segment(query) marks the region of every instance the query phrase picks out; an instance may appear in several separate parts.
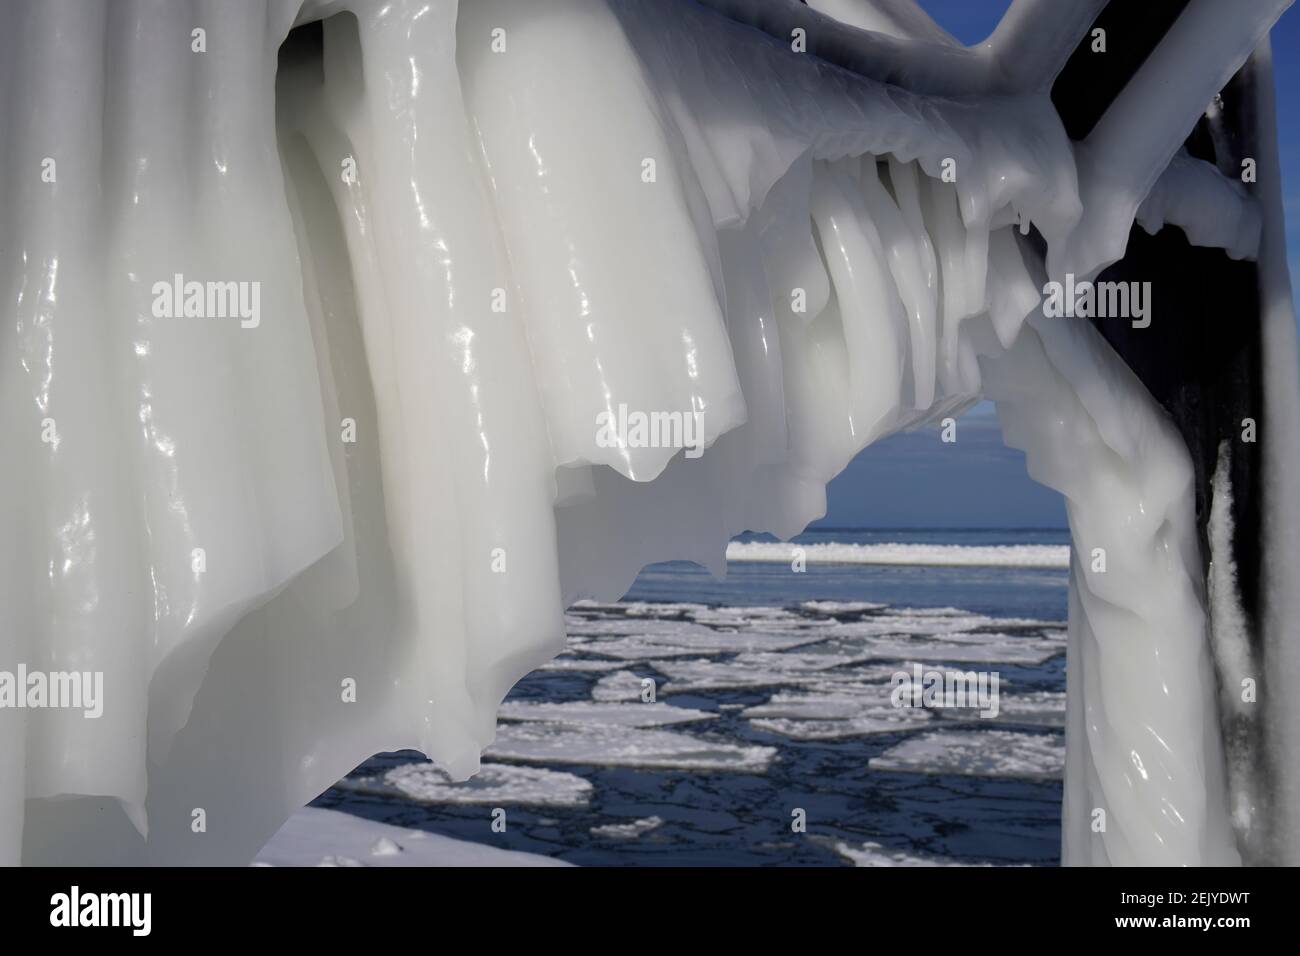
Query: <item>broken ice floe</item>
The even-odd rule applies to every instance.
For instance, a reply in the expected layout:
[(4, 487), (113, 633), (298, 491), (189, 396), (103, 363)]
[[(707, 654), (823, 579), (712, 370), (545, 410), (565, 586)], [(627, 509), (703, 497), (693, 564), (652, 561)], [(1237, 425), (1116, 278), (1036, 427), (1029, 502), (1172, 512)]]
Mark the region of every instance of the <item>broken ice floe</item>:
[[(745, 630), (729, 631), (683, 627), (683, 620), (656, 620), (650, 607), (640, 606), (637, 626), (610, 640), (587, 638), (572, 647), (571, 654), (611, 656), (649, 668), (666, 680), (656, 680), (656, 694), (807, 686), (817, 684), (888, 682), (898, 667), (915, 662), (963, 664), (1039, 665), (1064, 651), (1064, 633), (1057, 622), (1028, 619), (1000, 619), (951, 608), (924, 609), (890, 608), (871, 603), (806, 602), (796, 611), (764, 607)], [(646, 677), (625, 669), (606, 674), (594, 683), (591, 696), (596, 701), (637, 700), (646, 689)], [(754, 609), (740, 607), (679, 611), (676, 605), (670, 613), (728, 622), (743, 621)], [(607, 614), (614, 624), (627, 624), (629, 619), (611, 610)], [(860, 724), (865, 732), (878, 728), (878, 720)], [(588, 630), (602, 627), (601, 622), (587, 619)], [(789, 626), (793, 620), (810, 626), (799, 629)]]
[(1064, 651), (1064, 641), (1013, 636), (995, 633), (966, 635), (951, 635), (942, 640), (912, 636), (882, 636), (869, 642), (856, 657), (862, 660), (912, 660), (929, 662), (1031, 664), (1039, 664)]
[(1023, 725), (1051, 727), (1063, 727), (1065, 722), (1066, 696), (1064, 692), (1050, 691), (1032, 691), (1013, 694), (1004, 694), (1000, 695), (998, 723), (1006, 724), (1011, 723)]
[(622, 661), (601, 660), (577, 658), (566, 655), (562, 655), (538, 668), (541, 671), (603, 672), (617, 669), (624, 666)]
[(589, 804), (593, 791), (591, 783), (577, 775), (534, 767), (484, 763), (478, 774), (466, 781), (454, 783), (444, 770), (429, 762), (418, 762), (395, 767), (377, 777), (349, 778), (337, 784), (339, 789), (390, 796), (397, 796), (427, 804), (552, 807), (579, 807)]
[[(608, 642), (635, 644), (648, 652), (629, 662), (606, 661), (590, 676), (590, 700), (515, 699), (501, 706), (496, 741), (481, 772), (465, 783), (453, 783), (434, 763), (410, 763), (370, 777), (344, 781), (342, 789), (400, 797), (427, 804), (583, 808), (597, 799), (594, 783), (568, 770), (570, 765), (664, 771), (767, 773), (781, 749), (804, 741), (833, 745), (859, 737), (893, 733), (901, 740), (870, 762), (870, 770), (1041, 779), (1059, 772), (1059, 740), (1005, 730), (1008, 726), (1059, 727), (1064, 719), (1063, 693), (1003, 687), (998, 718), (985, 722), (975, 709), (928, 709), (893, 706), (891, 677), (911, 662), (873, 657), (908, 649), (922, 662), (927, 648), (962, 657), (1035, 661), (1060, 649), (1056, 621), (994, 619), (955, 608), (891, 608), (868, 602), (807, 602), (791, 609), (638, 604), (635, 618), (619, 606), (582, 606), (578, 614), (593, 630), (611, 623), (635, 624), (609, 640), (589, 633), (569, 651), (573, 663), (587, 662)], [(949, 865), (945, 860), (837, 840), (833, 851), (862, 865)], [(613, 842), (636, 841), (663, 823), (648, 816), (585, 826), (592, 838)], [(750, 651), (752, 632), (725, 629), (738, 620), (782, 626), (805, 622), (817, 628), (818, 640), (796, 631), (791, 639), (763, 632), (761, 645), (781, 649)], [(693, 694), (693, 708), (642, 700), (649, 679), (659, 695)], [(761, 693), (762, 702), (699, 704), (695, 700), (734, 691)], [(773, 735), (760, 746), (735, 734), (738, 727)], [(673, 657), (686, 644), (701, 656)], [(370, 864), (354, 852), (343, 854)]]
[(571, 640), (576, 637), (611, 637), (642, 634), (650, 627), (654, 628), (654, 633), (686, 642), (692, 637), (705, 638), (712, 634), (711, 628), (689, 621), (676, 620), (671, 617), (653, 618), (653, 625), (643, 618), (612, 616), (585, 617), (570, 617), (565, 629)]
[[(893, 675), (919, 661), (932, 665), (1038, 665), (1064, 651), (1064, 635), (1056, 621), (993, 618), (954, 608), (893, 608), (870, 602), (806, 602), (793, 609), (666, 605), (667, 622), (654, 617), (654, 604), (637, 604), (637, 630), (611, 640), (587, 640), (573, 650), (580, 654), (613, 652), (658, 676), (622, 669), (604, 674), (591, 685), (591, 708), (620, 702), (632, 720), (651, 683), (657, 696), (771, 689), (775, 691), (765, 703), (743, 707), (742, 716), (757, 730), (799, 740), (832, 740), (876, 734), (910, 732), (934, 726), (936, 720), (965, 723), (988, 720), (973, 708), (924, 709), (895, 707), (891, 697)], [(1064, 694), (1029, 690), (1007, 693), (1004, 686), (995, 720), (998, 726), (1060, 727), (1064, 722)], [(733, 622), (750, 614), (759, 624), (801, 619), (824, 626), (792, 635), (715, 631), (700, 640), (699, 619)], [(583, 610), (623, 623), (629, 620), (616, 606), (587, 607)], [(529, 710), (527, 705), (502, 711), (504, 718), (530, 712), (540, 717), (557, 711)], [(678, 615), (690, 615), (698, 626), (685, 629)], [(583, 708), (570, 708), (571, 718), (583, 716)], [(587, 617), (586, 626), (597, 629), (601, 622)], [(594, 722), (602, 711), (591, 709), (589, 713)]]
[(885, 665), (869, 668), (847, 669), (848, 665), (859, 664), (866, 660), (865, 656), (840, 653), (810, 654), (742, 654), (729, 661), (664, 661), (655, 663), (654, 668), (671, 679), (657, 691), (662, 694), (731, 689), (794, 686), (822, 681), (876, 679), (886, 682), (897, 668)]
[(658, 703), (610, 703), (581, 701), (555, 702), (506, 701), (499, 710), (499, 717), (508, 720), (560, 723), (581, 725), (596, 724), (643, 728), (715, 719), (716, 715), (710, 712)]
[(985, 867), (993, 865), (988, 863), (969, 863), (941, 857), (917, 855), (904, 851), (887, 849), (878, 843), (869, 841), (856, 846), (842, 841), (828, 841), (828, 845), (838, 854), (857, 867), (961, 867), (978, 866)]
[(978, 707), (931, 709), (894, 706), (891, 697), (893, 686), (888, 684), (831, 683), (775, 693), (766, 703), (745, 708), (742, 714), (757, 729), (801, 740), (827, 740), (921, 729), (934, 726), (935, 721), (1008, 724), (1031, 726), (1058, 727), (1064, 724), (1064, 693), (1030, 692), (999, 695), (999, 711), (995, 718), (981, 717)]
[(779, 652), (822, 641), (826, 636), (820, 633), (790, 633), (770, 634), (758, 632), (728, 632), (714, 631), (702, 637), (675, 644), (670, 636), (659, 633), (645, 633), (622, 638), (590, 641), (581, 645), (582, 652), (627, 660), (647, 659), (746, 652)]
[(898, 634), (914, 634), (929, 636), (956, 634), (991, 628), (1008, 629), (1048, 629), (1058, 638), (1063, 634), (1057, 622), (1022, 619), (993, 618), (966, 612), (950, 613), (946, 608), (934, 613), (924, 609), (905, 609), (899, 612), (871, 613), (856, 621), (836, 622), (832, 629), (818, 633), (823, 638), (848, 638)]
[(647, 679), (627, 670), (621, 670), (612, 674), (608, 674), (598, 680), (592, 687), (591, 696), (595, 701), (630, 701), (640, 699)]
[(1061, 779), (1064, 763), (1064, 740), (1059, 734), (1035, 734), (1000, 731), (945, 730), (909, 738), (869, 761), (871, 770), (1039, 779)]
[(762, 623), (779, 623), (787, 625), (803, 625), (816, 623), (802, 618), (788, 609), (780, 607), (756, 606), (724, 606), (708, 607), (692, 612), (692, 617), (696, 622), (716, 627), (731, 627), (752, 626)]
[(933, 714), (922, 710), (881, 709), (870, 714), (835, 720), (773, 718), (761, 719), (751, 719), (750, 724), (756, 729), (782, 735), (793, 739), (809, 741), (820, 740), (832, 740), (876, 734), (914, 730), (927, 724)]
[(600, 825), (590, 828), (591, 835), (600, 838), (614, 840), (632, 840), (661, 826), (664, 822), (659, 816), (653, 816), (646, 818), (633, 820), (625, 823)]
[(496, 760), (647, 768), (763, 772), (777, 752), (773, 747), (739, 745), (706, 739), (677, 732), (598, 724), (577, 725), (553, 723), (502, 724), (498, 729), (496, 740), (485, 755)]
[(892, 688), (888, 683), (835, 685), (819, 688), (815, 691), (783, 692), (774, 693), (766, 703), (746, 708), (742, 713), (746, 718), (787, 718), (803, 720), (845, 720), (862, 716), (868, 711), (885, 708), (895, 712), (910, 712), (911, 708), (901, 709), (892, 707), (890, 700)]
[(888, 684), (851, 684), (795, 693), (777, 693), (765, 704), (753, 706), (741, 712), (754, 728), (801, 740), (823, 740), (913, 730), (930, 724), (936, 713), (921, 708), (895, 707), (890, 700), (892, 689)]
[(885, 609), (888, 605), (871, 602), (856, 602), (822, 601), (811, 600), (802, 602), (799, 607), (808, 612), (833, 616), (855, 614)]

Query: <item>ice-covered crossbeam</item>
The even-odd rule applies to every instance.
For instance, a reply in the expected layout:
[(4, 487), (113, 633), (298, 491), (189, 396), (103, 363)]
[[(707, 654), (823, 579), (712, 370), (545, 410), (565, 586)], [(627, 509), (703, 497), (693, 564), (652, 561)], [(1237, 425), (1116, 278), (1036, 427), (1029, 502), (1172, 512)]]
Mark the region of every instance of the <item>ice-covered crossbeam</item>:
[(782, 40), (801, 42), (809, 53), (861, 75), (923, 93), (952, 96), (967, 96), (991, 93), (1041, 92), (1047, 89), (1107, 0), (1079, 0), (1065, 4), (1051, 0), (1015, 0), (989, 39), (971, 48), (960, 45), (935, 24), (913, 0), (814, 0), (806, 5), (796, 0), (698, 0), (738, 22), (749, 24)]
[(1129, 230), (1137, 211), (1219, 90), (1238, 72), (1291, 0), (1248, 0), (1228, 5), (1211, 0), (1192, 0), (1075, 151), (1084, 215), (1077, 231), (1068, 242), (1049, 251), (1048, 263), (1051, 274), (1091, 276), (1123, 255)]
[[(1190, 5), (1077, 151), (1080, 189), (1088, 209), (1071, 242), (1057, 244), (1047, 266), (1052, 275), (1093, 275), (1121, 255), (1137, 211), (1215, 93), (1238, 69), (1290, 0), (1252, 0), (1232, 6), (1207, 1)], [(755, 3), (744, 0), (699, 0), (730, 18), (805, 47), (809, 53), (862, 75), (914, 91), (955, 96), (1047, 89), (1106, 4), (1105, 0), (1065, 4), (1033, 0), (1016, 0), (987, 41), (967, 48), (949, 38), (910, 0), (816, 0), (806, 5), (795, 0)], [(1256, 217), (1216, 189), (1205, 195), (1206, 178), (1182, 176), (1178, 182), (1196, 195), (1181, 192), (1176, 203), (1167, 189), (1147, 209), (1146, 221), (1153, 222), (1155, 204), (1173, 210), (1170, 223), (1194, 222), (1199, 243), (1230, 246), (1236, 256), (1251, 256)], [(1217, 201), (1215, 208), (1229, 212), (1233, 231), (1195, 212), (1202, 197)], [(1213, 67), (1189, 69), (1197, 58)]]

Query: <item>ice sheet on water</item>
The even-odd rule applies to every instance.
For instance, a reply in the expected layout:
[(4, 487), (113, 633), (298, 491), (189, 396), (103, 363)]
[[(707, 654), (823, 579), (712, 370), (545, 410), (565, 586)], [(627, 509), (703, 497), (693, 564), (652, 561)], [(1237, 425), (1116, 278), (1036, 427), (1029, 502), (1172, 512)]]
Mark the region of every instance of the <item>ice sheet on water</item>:
[(934, 712), (916, 708), (898, 708), (890, 700), (892, 688), (889, 684), (846, 683), (816, 686), (808, 691), (775, 693), (767, 703), (746, 708), (742, 713), (754, 728), (801, 740), (839, 739), (878, 733), (889, 733), (919, 729), (929, 725), (934, 716)]
[(800, 616), (785, 608), (764, 606), (724, 606), (708, 607), (694, 611), (691, 616), (696, 622), (717, 627), (738, 627), (749, 626), (759, 622), (780, 622), (796, 625), (801, 623)]
[(868, 659), (907, 659), (931, 661), (1038, 664), (1063, 651), (1065, 647), (1064, 633), (1056, 623), (1029, 619), (998, 619), (950, 609), (939, 609), (933, 612), (919, 609), (904, 609), (884, 614), (871, 614), (859, 620), (839, 623), (818, 632), (832, 645)]
[(708, 610), (708, 605), (690, 602), (651, 602), (637, 601), (605, 602), (583, 599), (574, 602), (570, 607), (571, 614), (602, 614), (615, 617), (634, 617), (645, 616), (662, 618), (679, 616), (701, 610)]
[(813, 600), (801, 602), (800, 608), (811, 613), (831, 616), (838, 615), (857, 614), (885, 609), (889, 605), (872, 602), (859, 602), (819, 601)]
[[(866, 660), (898, 660), (1038, 664), (1064, 649), (1064, 633), (1055, 622), (1027, 619), (998, 619), (953, 608), (884, 610), (884, 606), (868, 602), (825, 602), (802, 603), (800, 613), (776, 607), (762, 607), (667, 605), (659, 612), (672, 618), (654, 617), (657, 605), (646, 603), (636, 606), (638, 616), (633, 618), (602, 609), (599, 616), (588, 616), (570, 630), (572, 655), (594, 655), (626, 661), (653, 662), (685, 657), (737, 654), (746, 672), (733, 679), (707, 677), (710, 687), (767, 686), (775, 681), (755, 675), (755, 665), (772, 667), (774, 671), (799, 671)], [(817, 655), (813, 664), (795, 655), (757, 660), (752, 654), (771, 655), (804, 647)], [(840, 620), (834, 616), (857, 615), (855, 620)], [(678, 614), (689, 614), (694, 620), (679, 620)], [(825, 655), (839, 655), (838, 661), (830, 662)], [(825, 641), (834, 646), (814, 647)]]
[(998, 696), (998, 707), (996, 716), (987, 716), (982, 706), (973, 703), (968, 707), (947, 707), (936, 711), (936, 715), (949, 723), (1042, 728), (1063, 728), (1065, 720), (1065, 693), (1052, 691), (1023, 691), (1009, 694), (1002, 690)]
[(565, 655), (554, 659), (537, 669), (543, 671), (600, 672), (615, 670), (623, 666), (622, 661), (580, 658)]
[(743, 654), (730, 661), (685, 661), (657, 662), (654, 669), (670, 679), (657, 690), (662, 694), (716, 690), (743, 689), (789, 686), (800, 686), (831, 681), (888, 681), (897, 668), (893, 665), (861, 666), (862, 656), (794, 654)]
[(935, 720), (983, 723), (991, 719), (1000, 724), (1059, 727), (1064, 725), (1065, 694), (1057, 692), (1025, 692), (999, 695), (999, 711), (996, 718), (981, 717), (979, 707), (935, 710), (894, 706), (891, 697), (894, 687), (889, 683), (823, 682), (808, 684), (796, 691), (778, 691), (765, 703), (744, 708), (742, 715), (757, 729), (805, 740), (837, 739), (877, 733), (887, 733), (926, 728)]
[(884, 847), (878, 843), (869, 841), (856, 846), (839, 840), (830, 845), (834, 851), (858, 867), (987, 867), (993, 865), (988, 863), (967, 863), (941, 857), (916, 855), (905, 851), (895, 850)]
[(571, 724), (598, 724), (641, 728), (716, 719), (717, 715), (711, 712), (659, 703), (613, 703), (590, 701), (552, 702), (506, 701), (498, 711), (499, 718), (520, 721), (538, 721)]
[(919, 616), (962, 617), (979, 616), (966, 609), (948, 606), (940, 607), (924, 607), (918, 608), (900, 607), (888, 608), (890, 614), (902, 617)]
[(626, 637), (588, 641), (573, 648), (585, 654), (600, 655), (618, 662), (649, 661), (679, 657), (694, 657), (703, 654), (723, 653), (712, 647), (697, 649), (692, 647), (653, 643), (638, 637)]
[[(806, 602), (793, 612), (777, 608), (716, 608), (712, 614), (691, 613), (708, 621), (734, 623), (747, 613), (753, 621), (741, 632), (713, 631), (703, 641), (691, 637), (689, 651), (675, 644), (688, 631), (680, 621), (662, 622), (650, 617), (654, 604), (639, 607), (644, 634), (607, 640), (585, 640), (576, 653), (607, 653), (640, 663), (667, 680), (656, 680), (657, 695), (780, 688), (766, 703), (746, 708), (742, 714), (754, 729), (802, 740), (824, 740), (932, 728), (938, 720), (962, 722), (984, 720), (973, 710), (937, 711), (894, 707), (890, 698), (894, 673), (917, 662), (929, 665), (945, 662), (955, 666), (1040, 664), (1064, 650), (1064, 633), (1056, 622), (1027, 619), (998, 619), (955, 608), (890, 608), (870, 602)], [(998, 724), (1055, 727), (1063, 725), (1063, 695), (1042, 693), (1005, 694), (1005, 677)], [(624, 669), (603, 675), (590, 690), (594, 702), (640, 702), (645, 674)], [(800, 634), (792, 626), (801, 619), (815, 627)], [(755, 631), (766, 624), (775, 634)]]
[(632, 840), (661, 826), (664, 821), (658, 815), (645, 818), (637, 819), (625, 823), (609, 824), (592, 827), (589, 832), (595, 837), (612, 840)]
[(997, 777), (1058, 779), (1062, 776), (1065, 750), (1061, 734), (1035, 734), (1006, 731), (942, 730), (909, 738), (869, 761), (871, 770)]
[(780, 652), (824, 641), (823, 633), (818, 631), (766, 633), (754, 631), (710, 631), (702, 636), (683, 637), (679, 634), (650, 631), (634, 636), (613, 639), (588, 641), (577, 648), (584, 654), (595, 654), (627, 660), (650, 660), (658, 658), (750, 652)]
[(740, 630), (755, 634), (766, 634), (787, 638), (806, 639), (810, 642), (824, 640), (838, 622), (832, 618), (795, 617), (789, 620), (781, 619), (758, 619), (739, 626)]
[(775, 748), (739, 745), (705, 739), (677, 732), (598, 724), (576, 725), (540, 722), (502, 725), (498, 727), (496, 742), (485, 752), (491, 759), (536, 763), (582, 764), (648, 768), (764, 772), (776, 752)]
[[(599, 604), (592, 602), (576, 602), (566, 615), (566, 624), (573, 633), (620, 634), (639, 633), (646, 621), (661, 621), (687, 625), (694, 624), (717, 628), (740, 628), (763, 624), (784, 623), (794, 627), (804, 627), (830, 622), (811, 617), (786, 607), (751, 605), (726, 605), (712, 606), (694, 603), (633, 602), (626, 604)], [(876, 610), (887, 606), (862, 602), (855, 602), (847, 607)], [(824, 602), (830, 606), (836, 606), (838, 602)]]
[(861, 716), (869, 710), (891, 706), (890, 699), (891, 687), (887, 684), (844, 683), (846, 684), (823, 686), (807, 691), (774, 693), (766, 703), (745, 708), (741, 715), (747, 718), (783, 718), (826, 721), (845, 720)]
[(602, 616), (586, 618), (567, 626), (567, 631), (571, 640), (576, 637), (595, 637), (637, 635), (654, 633), (686, 643), (693, 638), (704, 639), (714, 633), (712, 629), (691, 621), (645, 617)]
[(630, 671), (622, 670), (615, 673), (606, 675), (598, 680), (592, 687), (591, 696), (595, 701), (629, 701), (641, 699), (644, 678)]
[(895, 709), (891, 708), (849, 718), (832, 720), (773, 718), (753, 719), (749, 721), (753, 728), (799, 740), (834, 740), (875, 734), (892, 733), (915, 730), (928, 726), (932, 718), (931, 712), (919, 709)]
[(955, 636), (951, 639), (938, 641), (922, 637), (900, 638), (885, 637), (863, 641), (859, 658), (871, 660), (908, 660), (928, 662), (938, 662), (1028, 665), (1041, 663), (1064, 651), (1064, 644), (1044, 640), (1000, 634), (981, 634), (965, 638)]
[(463, 782), (453, 782), (441, 768), (431, 762), (415, 762), (390, 769), (380, 776), (340, 781), (338, 787), (356, 792), (403, 796), (408, 799), (430, 804), (552, 807), (580, 807), (589, 804), (593, 791), (591, 783), (577, 775), (540, 768), (505, 764), (484, 763), (476, 775)]
[(1065, 692), (1041, 691), (1000, 695), (998, 722), (1049, 727), (1064, 727), (1065, 721), (1066, 697)]
[(874, 636), (884, 634), (907, 634), (942, 635), (975, 632), (985, 629), (995, 628), (1001, 631), (1018, 630), (1038, 632), (1045, 629), (1060, 630), (1059, 622), (1018, 619), (995, 618), (966, 612), (948, 613), (941, 609), (938, 613), (923, 609), (909, 609), (869, 615), (857, 621), (837, 622), (831, 630), (833, 636), (843, 637)]
[(645, 602), (632, 601), (618, 606), (623, 608), (625, 614), (630, 617), (646, 616), (659, 618), (677, 615), (690, 615), (709, 610), (709, 605), (689, 602), (671, 603)]
[(589, 599), (580, 599), (572, 603), (569, 608), (571, 612), (583, 612), (602, 613), (621, 616), (626, 613), (627, 608), (632, 607), (635, 602), (602, 602)]

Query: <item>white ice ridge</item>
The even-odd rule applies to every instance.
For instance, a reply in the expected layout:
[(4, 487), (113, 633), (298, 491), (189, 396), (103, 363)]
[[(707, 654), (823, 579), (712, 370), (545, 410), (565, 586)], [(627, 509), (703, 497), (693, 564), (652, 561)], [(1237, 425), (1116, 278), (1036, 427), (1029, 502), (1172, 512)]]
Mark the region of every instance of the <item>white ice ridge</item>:
[(1262, 224), (1258, 203), (1251, 197), (1242, 182), (1224, 177), (1213, 164), (1193, 158), (1184, 150), (1177, 153), (1138, 208), (1135, 220), (1150, 234), (1157, 234), (1167, 223), (1181, 227), (1191, 244), (1224, 249), (1231, 257), (1255, 259), (1259, 248)]
[[(1034, 316), (1044, 277), (1089, 276), (1120, 254), (1138, 209), (1213, 94), (1245, 62), (1286, 2), (1195, 0), (1084, 143), (1070, 144), (1046, 89), (1101, 5), (1018, 0), (986, 46), (961, 48), (895, 0), (858, 4), (871, 34), (790, 2), (597, 0), (273, 0), (195, 6), (136, 0), (6, 0), (0, 54), (0, 228), (0, 420), (7, 438), (0, 479), (0, 669), (103, 671), (105, 712), (0, 709), (0, 863), (244, 863), (301, 806), (375, 752), (416, 748), (464, 779), (494, 740), (496, 709), (513, 682), (564, 648), (564, 608), (575, 598), (617, 599), (647, 562), (686, 558), (722, 571), (729, 538), (746, 529), (792, 537), (825, 511), (825, 484), (868, 442), (991, 397), (1034, 476), (1067, 495), (1073, 536), (1065, 851), (1068, 862), (1234, 863), (1186, 451), (1157, 405), (1089, 324)], [(1271, 393), (1287, 435), (1300, 433), (1276, 190), (1261, 205)], [(765, 748), (713, 751), (684, 734), (611, 725), (570, 745), (619, 744), (622, 762), (762, 767)], [(627, 411), (696, 424), (695, 458), (671, 442), (603, 441), (600, 420)], [(291, 25), (325, 18), (323, 61), (276, 59)], [(513, 724), (496, 750), (518, 761), (545, 760), (548, 742), (527, 722)], [(1147, 212), (1181, 222), (1176, 169)], [(232, 290), (257, 289), (246, 316), (209, 306)], [(788, 19), (809, 18), (809, 53), (791, 50)], [(1276, 673), (1300, 674), (1292, 643), (1277, 651)], [(1204, 237), (1248, 255), (1242, 230)], [(157, 285), (207, 292), (167, 306)], [(1047, 262), (1017, 237), (1032, 226), (1046, 243)], [(1281, 488), (1293, 450), (1267, 460)], [(1109, 573), (1090, 575), (1093, 548), (1107, 549)], [(1106, 833), (1087, 828), (1094, 807), (1108, 810)]]
[(1069, 550), (1067, 546), (1045, 545), (999, 545), (977, 546), (880, 543), (873, 544), (833, 543), (791, 544), (764, 542), (731, 542), (726, 551), (727, 561), (789, 563), (800, 557), (810, 563), (868, 564), (886, 565), (1018, 567), (1064, 568), (1069, 566)]

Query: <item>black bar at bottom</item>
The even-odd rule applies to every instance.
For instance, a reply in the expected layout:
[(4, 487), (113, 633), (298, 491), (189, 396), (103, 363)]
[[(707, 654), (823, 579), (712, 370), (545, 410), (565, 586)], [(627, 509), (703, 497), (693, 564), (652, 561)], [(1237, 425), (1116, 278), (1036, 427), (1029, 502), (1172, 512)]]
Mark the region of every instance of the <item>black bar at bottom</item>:
[[(1028, 946), (1100, 935), (1179, 939), (1194, 935), (1230, 940), (1255, 930), (1282, 930), (1294, 912), (1285, 889), (1286, 875), (1273, 870), (1083, 869), (753, 869), (268, 869), (50, 869), (0, 869), (0, 927), (8, 944), (33, 936), (77, 934), (78, 941), (157, 939), (204, 944), (290, 939), (299, 944), (336, 947), (379, 944), (390, 933), (439, 947), (465, 934), (493, 945), (515, 933), (541, 945), (653, 947), (695, 939), (705, 930), (730, 944), (779, 929), (811, 936), (847, 934), (865, 944), (926, 939), (1018, 939)], [(72, 922), (114, 922), (118, 925), (72, 926)]]

